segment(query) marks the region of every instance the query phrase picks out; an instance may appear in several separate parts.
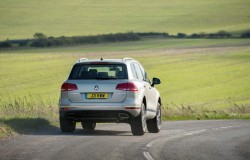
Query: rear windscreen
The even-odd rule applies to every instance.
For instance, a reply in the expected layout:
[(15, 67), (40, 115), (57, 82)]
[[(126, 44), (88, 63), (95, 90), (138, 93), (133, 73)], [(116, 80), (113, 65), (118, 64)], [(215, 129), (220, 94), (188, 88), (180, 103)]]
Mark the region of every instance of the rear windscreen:
[(70, 74), (69, 79), (83, 79), (81, 80), (90, 79), (103, 79), (107, 80), (112, 79), (126, 79), (128, 78), (127, 74), (127, 70), (125, 65), (123, 64), (76, 64), (73, 68)]

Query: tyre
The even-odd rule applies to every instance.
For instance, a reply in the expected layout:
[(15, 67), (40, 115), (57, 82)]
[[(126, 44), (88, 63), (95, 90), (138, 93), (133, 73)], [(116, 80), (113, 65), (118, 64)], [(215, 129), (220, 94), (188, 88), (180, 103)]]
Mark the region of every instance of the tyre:
[(157, 110), (155, 118), (151, 119), (147, 121), (147, 128), (150, 133), (158, 133), (160, 131), (161, 127), (161, 106), (159, 102), (157, 105)]
[(95, 129), (96, 125), (96, 123), (94, 122), (81, 122), (82, 128), (89, 131), (93, 131)]
[(145, 109), (145, 105), (146, 104), (142, 103), (141, 108), (141, 113), (139, 114), (140, 115), (134, 118), (133, 119), (131, 123), (131, 130), (133, 135), (139, 136), (144, 135), (144, 134), (146, 131), (146, 120)]
[(75, 131), (76, 123), (74, 121), (64, 118), (60, 116), (60, 127), (62, 132), (74, 132)]

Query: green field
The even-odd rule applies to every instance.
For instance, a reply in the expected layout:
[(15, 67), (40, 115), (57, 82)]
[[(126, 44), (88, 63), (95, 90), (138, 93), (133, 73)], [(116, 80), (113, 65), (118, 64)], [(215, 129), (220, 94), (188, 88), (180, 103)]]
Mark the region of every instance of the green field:
[[(133, 42), (107, 43), (73, 46), (35, 49), (31, 47), (27, 48), (0, 50), (0, 137), (15, 133), (21, 133), (30, 128), (39, 128), (39, 126), (58, 125), (58, 99), (61, 85), (68, 75), (74, 62), (80, 57), (95, 58), (115, 58), (132, 57), (140, 61), (145, 67), (151, 77), (160, 77), (162, 85), (157, 86), (161, 93), (163, 104), (163, 118), (168, 120), (183, 119), (202, 119), (233, 118), (250, 119), (250, 71), (250, 39), (168, 39), (145, 39)], [(0, 0), (0, 41), (8, 39), (23, 39), (32, 38), (35, 33), (39, 32), (49, 36), (80, 36), (104, 34), (123, 32), (164, 32), (175, 34), (180, 32), (189, 34), (203, 32), (210, 33), (224, 30), (237, 35), (250, 29), (250, 0), (208, 0), (158, 0), (154, 1), (146, 0), (107, 0), (103, 1), (93, 0), (42, 0)]]
[(250, 41), (247, 39), (225, 39), (217, 40), (201, 39), (197, 40), (193, 39), (155, 39), (132, 42), (112, 43), (69, 47), (38, 49), (8, 50), (0, 52), (0, 118), (0, 136), (20, 131), (29, 128), (35, 128), (41, 124), (47, 125), (49, 123), (54, 125), (58, 125), (58, 99), (61, 85), (68, 75), (72, 66), (78, 58), (82, 57), (93, 58), (115, 58), (132, 57), (140, 61), (145, 66), (151, 78), (158, 77), (163, 81), (161, 85), (157, 86), (161, 94), (163, 105), (163, 118), (168, 120), (175, 119), (202, 119), (233, 118), (250, 119), (250, 74), (249, 70), (250, 66)]
[(149, 0), (107, 0), (103, 1), (95, 0), (42, 0), (0, 0), (0, 40), (15, 39), (32, 38), (33, 34), (37, 32), (42, 32), (49, 36), (67, 36), (90, 35), (133, 31), (136, 32), (167, 32), (173, 34), (180, 32), (188, 33), (211, 32), (216, 32), (220, 30), (224, 30), (232, 32), (240, 32), (244, 30), (250, 29), (250, 0), (208, 0), (175, 0), (157, 0), (153, 1)]
[(232, 107), (234, 103), (241, 104), (249, 103), (250, 86), (248, 84), (250, 76), (248, 69), (250, 66), (250, 53), (249, 40), (236, 39), (222, 40), (179, 40), (175, 39), (169, 40), (159, 39), (157, 40), (149, 40), (134, 42), (113, 43), (106, 45), (91, 45), (75, 47), (70, 47), (46, 49), (34, 49), (13, 51), (3, 51), (0, 55), (0, 82), (0, 95), (1, 113), (8, 113), (13, 114), (13, 110), (8, 110), (9, 106), (15, 106), (15, 103), (20, 103), (19, 100), (24, 102), (20, 109), (24, 106), (38, 103), (34, 107), (56, 106), (61, 84), (66, 78), (73, 64), (79, 57), (98, 58), (112, 58), (133, 57), (142, 62), (152, 78), (154, 76), (161, 78), (162, 84), (158, 87), (162, 95), (163, 102), (165, 106), (183, 106), (203, 107), (209, 109), (222, 109)]

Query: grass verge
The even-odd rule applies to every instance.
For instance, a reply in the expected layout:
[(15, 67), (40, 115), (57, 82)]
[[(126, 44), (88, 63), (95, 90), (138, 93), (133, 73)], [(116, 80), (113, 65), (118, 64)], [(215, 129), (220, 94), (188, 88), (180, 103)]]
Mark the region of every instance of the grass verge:
[(29, 93), (25, 96), (18, 96), (20, 97), (14, 96), (15, 97), (0, 96), (0, 116), (1, 114), (0, 123), (0, 140), (8, 139), (8, 138), (17, 136), (21, 134), (28, 134), (37, 131), (42, 131), (45, 127), (52, 126), (58, 126), (58, 109), (55, 103), (51, 101), (51, 99), (46, 98), (39, 95)]

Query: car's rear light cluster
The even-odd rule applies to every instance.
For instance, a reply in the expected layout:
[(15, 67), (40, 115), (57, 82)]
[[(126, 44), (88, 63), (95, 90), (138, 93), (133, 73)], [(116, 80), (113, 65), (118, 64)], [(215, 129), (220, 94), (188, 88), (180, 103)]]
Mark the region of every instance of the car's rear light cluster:
[(138, 91), (138, 90), (135, 84), (130, 82), (126, 83), (121, 83), (116, 86), (116, 90), (131, 91)]
[(71, 91), (78, 90), (78, 88), (76, 84), (68, 83), (63, 83), (61, 87), (61, 91)]

